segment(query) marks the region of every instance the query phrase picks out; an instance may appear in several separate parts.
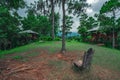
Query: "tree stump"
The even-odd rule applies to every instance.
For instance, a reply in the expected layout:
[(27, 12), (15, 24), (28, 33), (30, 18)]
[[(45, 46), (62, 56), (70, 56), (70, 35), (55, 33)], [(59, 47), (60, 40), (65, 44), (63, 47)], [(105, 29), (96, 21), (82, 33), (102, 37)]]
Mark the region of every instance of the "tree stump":
[(92, 59), (94, 52), (92, 48), (89, 48), (87, 52), (84, 53), (83, 60), (74, 61), (73, 63), (74, 67), (75, 67), (81, 70), (88, 69), (90, 69), (91, 64), (92, 60)]

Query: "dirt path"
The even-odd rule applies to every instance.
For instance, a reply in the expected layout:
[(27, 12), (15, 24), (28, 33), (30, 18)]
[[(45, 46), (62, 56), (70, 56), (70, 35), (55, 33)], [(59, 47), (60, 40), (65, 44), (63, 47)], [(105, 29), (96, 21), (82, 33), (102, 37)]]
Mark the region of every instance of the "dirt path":
[[(78, 51), (74, 52), (68, 52), (64, 55), (60, 53), (50, 54), (46, 50), (36, 49), (35, 52), (41, 53), (33, 57), (33, 55), (28, 57), (29, 56), (25, 57), (29, 60), (25, 61), (17, 60), (8, 58), (8, 59), (1, 60), (1, 62), (0, 66), (3, 67), (0, 74), (0, 80), (120, 80), (120, 73), (115, 71), (109, 70), (97, 65), (93, 65), (91, 70), (88, 74), (88, 72), (82, 73), (77, 73), (72, 70), (72, 64), (73, 60), (78, 59), (82, 59), (83, 53), (84, 53), (83, 51), (79, 52)], [(22, 56), (26, 56), (26, 55), (31, 53), (31, 51), (29, 52), (24, 53), (26, 54), (22, 54)], [(81, 54), (78, 54), (79, 53)]]

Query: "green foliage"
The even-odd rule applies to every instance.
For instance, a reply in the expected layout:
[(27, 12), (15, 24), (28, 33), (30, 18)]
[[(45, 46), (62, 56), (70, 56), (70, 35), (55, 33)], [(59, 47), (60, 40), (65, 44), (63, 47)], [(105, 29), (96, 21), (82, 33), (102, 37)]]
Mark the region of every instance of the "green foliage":
[(28, 13), (27, 18), (24, 18), (24, 20), (22, 20), (23, 28), (25, 30), (32, 30), (37, 32), (41, 35), (45, 35), (44, 36), (46, 35), (50, 35), (51, 31), (51, 26), (49, 20), (46, 16), (36, 16), (32, 13)]
[(61, 39), (62, 38), (56, 37), (55, 37), (54, 41), (60, 41)]
[(80, 21), (80, 26), (78, 28), (78, 33), (82, 35), (81, 36), (82, 41), (86, 41), (87, 39), (86, 40), (87, 36), (87, 30), (92, 29), (90, 28), (94, 28), (93, 27), (98, 25), (96, 20), (92, 17), (88, 17), (87, 14), (83, 13), (81, 16)]
[[(117, 12), (116, 11), (120, 8), (120, 4), (119, 0), (108, 0), (110, 1), (106, 1), (106, 2), (102, 7), (100, 11), (100, 15), (99, 15), (98, 19), (101, 23), (101, 25), (103, 29), (101, 29), (105, 31), (104, 32), (110, 31), (110, 33), (112, 29), (116, 29), (114, 30), (117, 31), (119, 27), (118, 23), (119, 25), (119, 17), (116, 21), (115, 17), (116, 19), (117, 15), (116, 16)], [(108, 16), (103, 14), (104, 13), (108, 13), (109, 12), (113, 15), (109, 17)]]
[[(57, 35), (58, 31), (59, 33), (60, 23), (59, 25), (60, 14), (58, 13), (54, 13), (54, 31), (55, 33), (53, 34)], [(50, 20), (50, 24), (52, 28), (52, 19), (50, 16), (49, 20), (50, 18), (49, 22)], [(49, 15), (51, 16), (51, 14)]]
[(1, 37), (0, 43), (0, 47), (4, 48), (2, 49), (7, 49), (8, 48), (8, 44), (10, 49), (10, 46), (13, 41), (17, 36), (18, 38), (17, 34), (19, 30), (18, 25), (19, 25), (19, 21), (18, 21), (17, 17), (11, 15), (9, 11), (6, 7), (0, 7), (0, 39)]
[(69, 31), (70, 33), (70, 29), (72, 29), (71, 25), (72, 27), (73, 23), (73, 20), (72, 22), (73, 17), (69, 16), (65, 16), (65, 21), (66, 19), (65, 24), (65, 26), (66, 30), (65, 28), (66, 32), (65, 30), (66, 36)]
[(18, 42), (18, 40), (17, 40), (19, 36), (18, 31), (19, 33), (19, 27), (18, 27), (20, 23), (19, 19), (20, 17), (17, 12), (16, 10), (20, 8), (22, 8), (26, 5), (25, 4), (24, 0), (1, 0), (0, 3), (0, 51), (1, 49), (4, 50), (9, 49), (16, 46)]
[(81, 36), (71, 36), (73, 37), (68, 37), (67, 40), (68, 42), (75, 41), (80, 41), (78, 42), (82, 41)]
[[(119, 28), (120, 26), (118, 25), (119, 23), (119, 17), (116, 15), (118, 10), (119, 10), (120, 6), (120, 1), (118, 0), (108, 0), (110, 1), (106, 1), (106, 2), (102, 7), (100, 11), (100, 15), (98, 19), (99, 21), (100, 19), (100, 24), (102, 27), (102, 31), (106, 33), (107, 34), (111, 34), (112, 32), (112, 35), (116, 35), (115, 34), (115, 33), (118, 34)], [(113, 36), (112, 36), (113, 41), (104, 43), (110, 46), (109, 43), (112, 43), (114, 49), (115, 45), (116, 41), (117, 41), (115, 37)], [(112, 14), (112, 16), (108, 16), (103, 13), (107, 13)]]
[(110, 0), (106, 2), (102, 7), (100, 11), (101, 14), (104, 13), (112, 11), (115, 9), (118, 9), (116, 8), (120, 7), (120, 1), (118, 0)]
[(40, 40), (47, 41), (52, 41), (53, 40), (52, 37), (48, 36), (44, 36), (40, 37)]
[(61, 5), (62, 7), (63, 16), (62, 27), (62, 34), (63, 32), (62, 39), (62, 46), (61, 50), (62, 52), (66, 51), (65, 41), (65, 37), (66, 23), (66, 18), (65, 17), (66, 13), (65, 8), (66, 8), (65, 4), (67, 4), (67, 9), (69, 13), (73, 13), (75, 16), (77, 13), (78, 17), (83, 11), (84, 13), (84, 10), (87, 5), (86, 0), (78, 0), (80, 1), (76, 0), (57, 0), (58, 2), (59, 3), (63, 5)]
[(85, 27), (78, 27), (78, 34), (79, 32), (82, 36), (83, 35), (87, 32), (87, 28)]
[(88, 30), (93, 28), (97, 26), (98, 26), (98, 24), (96, 20), (92, 17), (88, 17), (87, 14), (83, 13), (81, 16), (80, 21), (80, 26), (76, 29), (78, 29), (78, 32), (81, 36), (81, 40), (79, 41), (85, 41), (83, 42), (87, 41), (87, 43), (90, 37), (88, 34), (91, 32), (87, 32)]
[(116, 25), (115, 27), (113, 21), (114, 23), (114, 19), (106, 16), (104, 15), (99, 15), (99, 18), (98, 19), (100, 22), (101, 27), (100, 28), (101, 32), (109, 33), (113, 32), (112, 31), (114, 25), (114, 29), (117, 30), (118, 29)]
[(55, 34), (56, 36), (59, 31), (60, 25), (59, 23), (60, 15), (59, 13), (55, 13), (54, 18), (55, 18), (54, 21), (54, 28)]
[(45, 16), (38, 16), (39, 24), (37, 25), (41, 28), (40, 29), (38, 28), (40, 31), (39, 32), (44, 35), (50, 35), (51, 31), (51, 27), (49, 19)]
[(106, 47), (112, 48), (112, 47), (111, 43), (112, 45), (112, 41), (108, 40), (110, 41), (106, 40), (105, 39), (104, 43)]
[(1, 0), (0, 2), (0, 6), (4, 6), (8, 8), (9, 9), (13, 9), (14, 8), (15, 9), (22, 8), (26, 5), (25, 4), (24, 0)]
[(68, 4), (68, 11), (69, 13), (73, 13), (73, 15), (75, 15), (80, 16), (81, 14), (81, 13), (85, 12), (85, 8), (89, 6), (86, 2), (86, 0), (67, 0), (69, 1)]
[(116, 31), (119, 32), (120, 28), (120, 18), (118, 18), (116, 22), (117, 22), (116, 27)]
[(90, 36), (89, 34), (86, 38), (87, 41), (91, 40), (92, 38), (91, 34)]
[[(16, 17), (12, 16), (11, 15), (8, 9), (4, 7), (0, 7), (0, 23), (1, 21), (0, 25), (1, 29), (3, 29), (4, 31), (7, 30), (10, 32), (15, 30), (16, 29), (18, 28), (16, 27), (19, 23), (18, 19)], [(6, 23), (7, 21), (7, 25)], [(6, 32), (7, 32), (8, 31), (6, 31)], [(1, 31), (2, 31), (2, 30), (1, 30)]]

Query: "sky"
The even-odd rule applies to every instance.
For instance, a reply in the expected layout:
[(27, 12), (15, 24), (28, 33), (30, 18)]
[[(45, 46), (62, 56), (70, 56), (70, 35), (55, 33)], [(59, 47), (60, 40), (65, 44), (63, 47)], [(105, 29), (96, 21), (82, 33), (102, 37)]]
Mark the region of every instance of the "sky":
[[(91, 5), (91, 7), (87, 8), (86, 13), (89, 15), (87, 16), (92, 16), (96, 13), (99, 13), (99, 9), (100, 10), (102, 6), (107, 0), (87, 0), (87, 3)], [(73, 15), (73, 19), (74, 23), (71, 30), (73, 32), (77, 32), (77, 28), (79, 25), (79, 18), (78, 18), (74, 16)], [(18, 15), (24, 16), (22, 17), (26, 16), (25, 11), (27, 9), (19, 9), (18, 13), (20, 14)], [(25, 0), (27, 4), (34, 3), (34, 1), (39, 1), (37, 0)], [(61, 12), (63, 11), (60, 11), (60, 14), (63, 14)], [(61, 23), (63, 21), (60, 21), (60, 25)], [(62, 20), (62, 19), (61, 18), (61, 20)]]

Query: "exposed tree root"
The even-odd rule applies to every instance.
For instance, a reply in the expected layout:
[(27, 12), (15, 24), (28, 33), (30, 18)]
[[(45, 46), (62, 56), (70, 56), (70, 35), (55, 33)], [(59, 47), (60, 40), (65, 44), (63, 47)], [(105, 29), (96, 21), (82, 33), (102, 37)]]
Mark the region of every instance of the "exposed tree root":
[(20, 66), (19, 66), (11, 70), (9, 73), (5, 74), (3, 80), (7, 80), (9, 76), (19, 72), (24, 72), (26, 70), (31, 70), (32, 68), (32, 67), (24, 65)]

